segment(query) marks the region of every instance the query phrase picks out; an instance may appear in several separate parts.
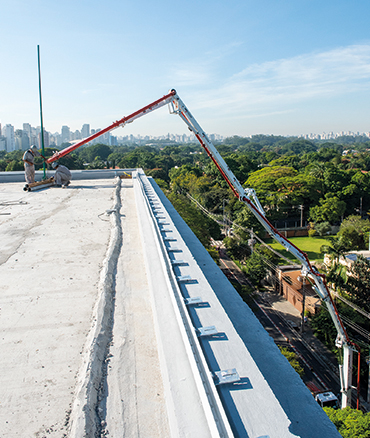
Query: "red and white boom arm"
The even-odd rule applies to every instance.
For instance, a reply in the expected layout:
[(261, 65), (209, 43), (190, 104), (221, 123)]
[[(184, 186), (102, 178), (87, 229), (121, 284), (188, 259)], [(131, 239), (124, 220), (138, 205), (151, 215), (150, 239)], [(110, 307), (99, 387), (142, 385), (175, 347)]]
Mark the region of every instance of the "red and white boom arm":
[(66, 155), (79, 147), (112, 130), (132, 122), (136, 119), (168, 104), (170, 109), (170, 113), (179, 115), (196, 137), (208, 155), (212, 160), (235, 195), (242, 202), (247, 206), (269, 234), (288, 251), (296, 257), (302, 263), (302, 274), (311, 280), (317, 293), (326, 304), (337, 331), (337, 338), (336, 345), (343, 348), (343, 364), (340, 369), (342, 400), (342, 408), (350, 405), (352, 384), (352, 366), (354, 346), (348, 336), (326, 284), (325, 276), (319, 273), (316, 267), (312, 266), (306, 254), (275, 229), (267, 219), (263, 209), (253, 189), (245, 189), (239, 182), (208, 137), (177, 94), (175, 90), (171, 90), (168, 94), (128, 116), (124, 117), (102, 130), (54, 154), (47, 162), (50, 163)]
[(175, 90), (170, 90), (172, 91), (168, 94), (150, 104), (131, 114), (111, 124), (111, 125), (104, 129), (95, 133), (88, 137), (60, 151), (55, 152), (46, 162), (51, 163), (57, 160), (70, 153), (81, 146), (88, 143), (98, 137), (119, 127), (123, 127), (127, 124), (132, 122), (137, 119), (149, 113), (170, 103), (176, 93)]

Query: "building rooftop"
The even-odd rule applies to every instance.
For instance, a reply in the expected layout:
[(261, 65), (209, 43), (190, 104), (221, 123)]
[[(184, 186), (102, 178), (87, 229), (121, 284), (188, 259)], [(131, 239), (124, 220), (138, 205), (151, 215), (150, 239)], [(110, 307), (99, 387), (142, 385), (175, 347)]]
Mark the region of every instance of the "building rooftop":
[(62, 437), (100, 436), (191, 437), (245, 437), (256, 438), (313, 437), (339, 437), (338, 432), (253, 314), (153, 180), (134, 170), (132, 179), (121, 179), (110, 173), (89, 174), (90, 179), (76, 179), (83, 174), (73, 174), (72, 185), (65, 189), (51, 187), (34, 192), (24, 192), (22, 182), (0, 183), (0, 272), (1, 388), (0, 428), (4, 436), (39, 436)]
[(370, 251), (365, 251), (351, 251), (351, 253), (345, 255), (345, 259), (350, 261), (352, 262), (356, 261), (359, 255), (362, 255), (365, 259), (370, 260)]

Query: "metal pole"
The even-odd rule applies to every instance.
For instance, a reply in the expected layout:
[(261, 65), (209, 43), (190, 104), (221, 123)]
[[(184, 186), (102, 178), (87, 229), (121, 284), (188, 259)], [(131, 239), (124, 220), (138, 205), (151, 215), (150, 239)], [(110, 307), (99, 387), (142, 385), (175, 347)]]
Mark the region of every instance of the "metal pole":
[(367, 401), (369, 404), (370, 402), (370, 348), (369, 350), (369, 354), (366, 359), (366, 363), (368, 364), (369, 368), (368, 384)]
[[(37, 45), (38, 61), (38, 65), (39, 85), (39, 91), (40, 109), (41, 129), (41, 138), (42, 154), (44, 157), (44, 134), (43, 121), (42, 102), (41, 83), (41, 79), (40, 58), (40, 54), (39, 45)], [(46, 179), (46, 169), (45, 160), (43, 163), (43, 179)]]
[(303, 334), (304, 330), (304, 322), (305, 304), (305, 276), (303, 276), (302, 287), (302, 305), (301, 322), (301, 331)]
[(302, 205), (300, 205), (301, 215), (300, 222), (300, 226), (302, 229), (303, 225), (303, 212), (304, 206)]

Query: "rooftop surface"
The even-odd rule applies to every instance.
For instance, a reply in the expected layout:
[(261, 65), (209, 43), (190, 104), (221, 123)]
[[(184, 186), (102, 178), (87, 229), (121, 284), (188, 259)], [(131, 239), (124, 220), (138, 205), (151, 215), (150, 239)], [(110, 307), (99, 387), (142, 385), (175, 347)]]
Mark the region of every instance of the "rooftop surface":
[(256, 438), (313, 437), (339, 437), (337, 431), (255, 317), (153, 180), (140, 172), (134, 172), (134, 179), (121, 179), (108, 176), (104, 179), (74, 180), (67, 189), (50, 188), (32, 192), (22, 192), (23, 182), (0, 183), (0, 276), (1, 384), (0, 427), (3, 437), (80, 437), (84, 436), (203, 437), (230, 436)]

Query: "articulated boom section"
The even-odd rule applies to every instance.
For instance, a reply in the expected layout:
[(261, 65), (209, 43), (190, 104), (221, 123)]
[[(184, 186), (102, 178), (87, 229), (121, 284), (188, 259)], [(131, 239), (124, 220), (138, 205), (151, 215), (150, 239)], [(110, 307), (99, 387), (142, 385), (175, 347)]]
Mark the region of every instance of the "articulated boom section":
[(343, 366), (340, 366), (340, 372), (342, 388), (342, 409), (350, 404), (352, 383), (352, 360), (354, 348), (347, 334), (326, 284), (325, 279), (309, 261), (307, 255), (277, 231), (267, 219), (264, 211), (253, 189), (244, 189), (200, 126), (173, 89), (168, 94), (128, 116), (122, 118), (106, 128), (55, 154), (46, 161), (50, 163), (58, 159), (107, 132), (132, 122), (138, 118), (168, 104), (171, 113), (179, 115), (196, 137), (208, 155), (214, 163), (235, 195), (241, 201), (246, 204), (257, 219), (271, 236), (297, 258), (302, 264), (302, 274), (314, 283), (315, 290), (326, 304), (337, 331), (337, 347), (343, 347)]
[(194, 134), (216, 166), (234, 193), (242, 202), (246, 204), (268, 233), (288, 251), (294, 255), (302, 264), (302, 274), (306, 276), (314, 282), (316, 293), (326, 302), (328, 310), (335, 325), (338, 334), (337, 341), (337, 347), (343, 347), (344, 353), (344, 366), (340, 368), (341, 381), (342, 387), (342, 407), (347, 406), (350, 402), (350, 398), (352, 383), (352, 357), (353, 355), (352, 346), (334, 303), (327, 287), (324, 276), (318, 272), (316, 268), (312, 266), (306, 254), (288, 240), (275, 229), (265, 216), (264, 210), (258, 199), (254, 190), (249, 188), (244, 189), (212, 143), (176, 93), (169, 105), (171, 113), (178, 114)]
[(170, 93), (137, 111), (113, 123), (106, 128), (66, 148), (61, 151), (55, 152), (53, 156), (49, 158), (46, 162), (51, 163), (73, 151), (79, 147), (90, 142), (91, 141), (100, 136), (119, 127), (124, 127), (126, 124), (131, 123), (135, 120), (149, 113), (170, 103), (173, 97), (177, 93), (173, 89)]

